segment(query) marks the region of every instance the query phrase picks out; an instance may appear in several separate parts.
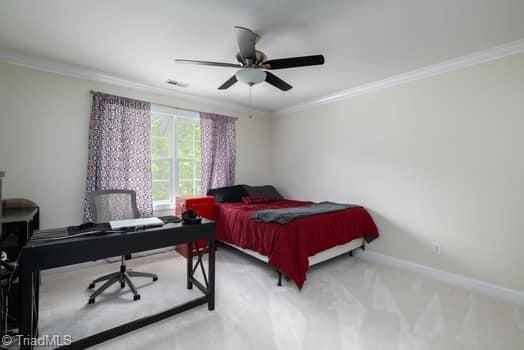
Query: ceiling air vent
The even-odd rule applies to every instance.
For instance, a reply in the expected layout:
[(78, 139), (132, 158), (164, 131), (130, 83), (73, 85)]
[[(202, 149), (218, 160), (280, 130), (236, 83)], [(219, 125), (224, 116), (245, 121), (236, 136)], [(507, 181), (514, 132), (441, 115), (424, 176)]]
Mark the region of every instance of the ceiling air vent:
[(189, 84), (174, 80), (170, 79), (169, 78), (166, 82), (169, 84), (176, 86), (183, 87), (183, 88), (188, 87)]

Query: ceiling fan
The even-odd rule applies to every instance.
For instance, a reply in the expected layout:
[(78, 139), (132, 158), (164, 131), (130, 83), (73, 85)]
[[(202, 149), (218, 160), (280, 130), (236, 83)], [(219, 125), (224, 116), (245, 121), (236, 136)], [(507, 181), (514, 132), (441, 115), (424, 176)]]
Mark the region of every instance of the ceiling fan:
[(239, 50), (236, 56), (238, 64), (180, 59), (175, 59), (175, 63), (184, 63), (204, 65), (220, 67), (240, 68), (234, 75), (221, 85), (218, 89), (223, 90), (227, 89), (238, 81), (244, 82), (250, 86), (260, 83), (264, 81), (284, 91), (290, 90), (292, 86), (272, 73), (264, 70), (272, 70), (317, 65), (323, 65), (325, 56), (321, 55), (304, 56), (278, 59), (268, 60), (266, 56), (263, 52), (256, 50), (255, 45), (261, 37), (258, 34), (247, 28), (239, 26), (235, 26), (237, 33), (237, 39)]

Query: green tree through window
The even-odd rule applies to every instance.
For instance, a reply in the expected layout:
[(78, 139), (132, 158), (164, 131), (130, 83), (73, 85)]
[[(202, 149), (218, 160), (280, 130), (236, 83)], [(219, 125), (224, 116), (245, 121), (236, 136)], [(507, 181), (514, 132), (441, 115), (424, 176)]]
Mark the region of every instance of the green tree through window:
[(183, 195), (196, 195), (200, 193), (201, 173), (201, 154), (200, 141), (201, 137), (199, 124), (192, 121), (184, 120), (176, 120), (176, 134), (177, 132), (176, 142), (177, 146), (176, 151), (176, 155), (178, 175), (178, 194)]
[(173, 205), (175, 196), (200, 195), (201, 169), (200, 126), (198, 120), (167, 115), (157, 115), (153, 114), (151, 122), (152, 132), (152, 197), (155, 204), (160, 205)]

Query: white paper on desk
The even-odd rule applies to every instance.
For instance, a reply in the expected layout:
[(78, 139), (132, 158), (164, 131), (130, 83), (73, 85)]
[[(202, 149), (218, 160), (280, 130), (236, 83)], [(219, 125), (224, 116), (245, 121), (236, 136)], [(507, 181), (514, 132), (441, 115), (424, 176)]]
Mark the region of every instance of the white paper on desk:
[(127, 228), (142, 227), (148, 227), (161, 226), (163, 225), (163, 221), (156, 217), (150, 217), (148, 218), (129, 219), (123, 220), (118, 220), (110, 221), (109, 223), (112, 230), (119, 230)]

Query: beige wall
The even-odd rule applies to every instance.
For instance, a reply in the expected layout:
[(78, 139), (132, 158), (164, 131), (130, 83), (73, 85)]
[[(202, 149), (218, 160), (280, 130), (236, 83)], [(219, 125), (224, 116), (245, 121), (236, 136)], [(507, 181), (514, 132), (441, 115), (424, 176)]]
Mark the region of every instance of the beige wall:
[[(368, 207), (380, 227), (382, 237), (369, 247), (382, 253), (524, 291), (524, 166), (524, 55), (520, 54), (435, 77), (391, 88), (271, 120), (261, 117), (251, 119), (241, 116), (237, 124), (237, 182), (260, 184), (273, 182), (288, 196), (294, 198), (360, 203)], [(4, 183), (4, 195), (32, 198), (42, 206), (42, 222), (44, 227), (74, 224), (81, 220), (87, 153), (87, 130), (91, 99), (88, 91), (93, 89), (169, 105), (235, 115), (233, 111), (196, 105), (175, 98), (144, 93), (94, 82), (66, 77), (0, 63), (0, 170), (8, 171)], [(432, 241), (441, 244), (441, 255), (431, 254)]]
[(85, 185), (87, 154), (88, 123), (91, 106), (91, 89), (177, 107), (194, 109), (231, 115), (240, 117), (237, 123), (237, 183), (263, 184), (272, 182), (271, 167), (266, 166), (271, 160), (271, 153), (267, 147), (270, 136), (270, 120), (265, 117), (257, 117), (250, 119), (233, 111), (222, 108), (212, 108), (182, 101), (176, 98), (145, 93), (99, 83), (42, 72), (7, 64), (0, 64), (0, 169), (7, 172), (4, 182), (4, 197), (14, 196), (31, 198), (42, 206), (42, 227), (53, 227), (78, 223), (82, 218), (82, 202)]
[[(277, 186), (292, 198), (360, 203), (368, 207), (380, 228), (382, 237), (371, 244), (370, 248), (382, 253), (524, 291), (524, 54), (519, 54), (476, 66), (296, 113), (276, 119), (273, 124), (274, 133), (275, 181)], [(432, 241), (441, 244), (441, 255), (432, 254)]]

